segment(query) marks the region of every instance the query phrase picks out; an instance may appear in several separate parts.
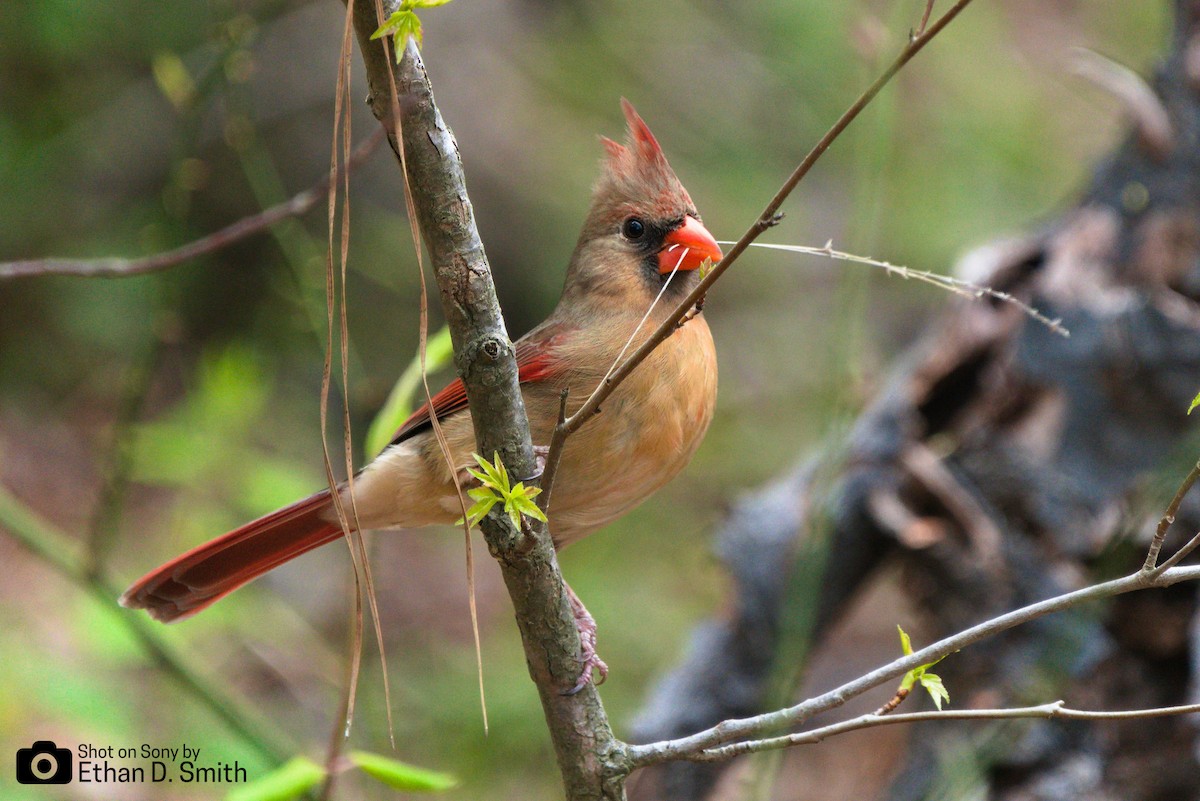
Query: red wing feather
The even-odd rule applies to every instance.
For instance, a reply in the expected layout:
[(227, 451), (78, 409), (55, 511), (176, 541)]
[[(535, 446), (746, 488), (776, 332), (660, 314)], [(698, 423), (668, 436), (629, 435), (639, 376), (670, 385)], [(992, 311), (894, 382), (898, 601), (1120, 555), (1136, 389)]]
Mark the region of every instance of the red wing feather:
[[(563, 336), (561, 332), (548, 335), (549, 329), (531, 332), (516, 343), (515, 352), (518, 368), (518, 377), (521, 384), (544, 380), (554, 374), (556, 366), (551, 347)], [(456, 379), (432, 397), (432, 406), (440, 421), (449, 415), (467, 408), (468, 402), (465, 387), (461, 379)], [(430, 404), (423, 404), (401, 425), (390, 444), (395, 445), (430, 427)]]

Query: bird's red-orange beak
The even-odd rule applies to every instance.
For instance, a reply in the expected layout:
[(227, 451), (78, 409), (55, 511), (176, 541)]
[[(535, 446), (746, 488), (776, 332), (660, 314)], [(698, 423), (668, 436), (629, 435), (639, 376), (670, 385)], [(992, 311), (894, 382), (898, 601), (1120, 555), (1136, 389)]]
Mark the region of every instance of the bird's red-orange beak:
[(674, 270), (685, 271), (696, 269), (707, 259), (715, 263), (721, 260), (723, 254), (715, 239), (705, 227), (694, 217), (686, 216), (682, 225), (671, 232), (664, 238), (664, 245), (658, 254), (659, 274), (667, 274)]

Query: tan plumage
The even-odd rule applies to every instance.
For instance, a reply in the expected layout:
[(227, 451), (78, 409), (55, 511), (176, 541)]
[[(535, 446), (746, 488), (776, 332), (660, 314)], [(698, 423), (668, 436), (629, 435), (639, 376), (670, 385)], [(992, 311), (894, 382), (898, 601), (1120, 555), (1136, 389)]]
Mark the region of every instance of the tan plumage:
[[(534, 444), (547, 445), (557, 417), (561, 390), (569, 386), (572, 410), (583, 403), (631, 340), (630, 351), (648, 336), (698, 280), (695, 270), (705, 259), (720, 259), (720, 252), (648, 128), (627, 102), (622, 102), (629, 127), (626, 145), (604, 140), (607, 156), (577, 245), (568, 268), (562, 298), (548, 319), (516, 343), (524, 396)], [(567, 441), (556, 483), (549, 527), (559, 548), (622, 516), (679, 473), (695, 452), (712, 418), (717, 390), (716, 358), (711, 333), (699, 314), (660, 345), (611, 395), (598, 414)], [(268, 569), (339, 536), (327, 491), (264, 517), (175, 559), (139, 580), (121, 598), (124, 605), (149, 610), (157, 619), (172, 620), (197, 612)], [(421, 409), (402, 427), (393, 444), (363, 470), (354, 482), (357, 511), (363, 528), (404, 528), (451, 523), (461, 515), (452, 474), (428, 426), (429, 409)], [(473, 465), (474, 433), (460, 383), (435, 396), (434, 405), (449, 443), (455, 470)], [(639, 330), (638, 325), (660, 291), (663, 297)]]

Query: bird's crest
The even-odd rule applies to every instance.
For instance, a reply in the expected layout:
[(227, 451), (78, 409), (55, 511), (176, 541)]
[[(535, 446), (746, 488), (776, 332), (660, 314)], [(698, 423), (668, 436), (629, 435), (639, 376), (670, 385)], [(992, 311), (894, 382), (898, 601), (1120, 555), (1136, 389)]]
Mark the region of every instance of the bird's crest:
[(691, 199), (671, 168), (656, 138), (628, 100), (622, 98), (621, 105), (628, 125), (625, 145), (605, 137), (600, 137), (607, 154), (601, 175), (595, 189), (595, 196), (618, 209), (629, 204), (635, 204), (647, 212), (668, 218), (695, 211)]

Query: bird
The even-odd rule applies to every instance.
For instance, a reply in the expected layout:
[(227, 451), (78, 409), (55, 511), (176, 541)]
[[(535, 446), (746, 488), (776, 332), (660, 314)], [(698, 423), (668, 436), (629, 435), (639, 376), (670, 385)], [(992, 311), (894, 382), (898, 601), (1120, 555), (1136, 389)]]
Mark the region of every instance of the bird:
[[(627, 99), (621, 99), (627, 130), (624, 144), (600, 136), (604, 152), (591, 203), (566, 271), (562, 295), (550, 316), (514, 343), (519, 380), (533, 441), (543, 451), (559, 418), (563, 390), (568, 390), (568, 414), (579, 408), (619, 359), (645, 341), (700, 280), (701, 266), (721, 260), (722, 253), (648, 126)], [(559, 462), (548, 526), (556, 549), (561, 549), (626, 514), (677, 475), (695, 454), (713, 418), (717, 393), (717, 362), (713, 337), (699, 307), (610, 394), (600, 411), (566, 440)], [(364, 529), (408, 529), (455, 522), (462, 514), (454, 473), (469, 479), (475, 441), (465, 387), (459, 378), (441, 390), (403, 422), (387, 448), (357, 473), (352, 485), (358, 524)], [(124, 607), (145, 610), (158, 621), (171, 622), (192, 616), (262, 574), (313, 549), (344, 536), (328, 488), (242, 526), (173, 559), (134, 582), (119, 599)], [(601, 682), (608, 669), (595, 653), (595, 622), (568, 585), (582, 641), (580, 688), (596, 671)], [(431, 418), (435, 413), (447, 440), (451, 461), (447, 461), (433, 433)], [(345, 483), (338, 490), (348, 500)]]

